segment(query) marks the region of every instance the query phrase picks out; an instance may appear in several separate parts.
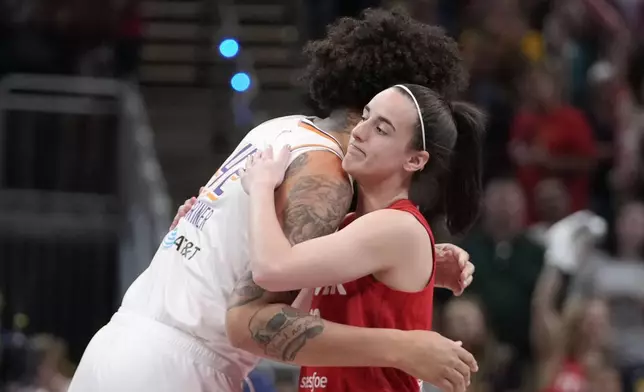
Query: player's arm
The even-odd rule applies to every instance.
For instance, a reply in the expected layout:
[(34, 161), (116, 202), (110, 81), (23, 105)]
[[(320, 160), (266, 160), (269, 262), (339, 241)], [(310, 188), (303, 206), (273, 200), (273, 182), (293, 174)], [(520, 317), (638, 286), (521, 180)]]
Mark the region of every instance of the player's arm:
[[(254, 282), (252, 272), (249, 271), (237, 284), (229, 301), (226, 319), (228, 338), (234, 346), (258, 355), (277, 360), (311, 366), (379, 366), (400, 368), (403, 354), (408, 346), (407, 335), (402, 331), (352, 327), (328, 322), (291, 306), (299, 291), (277, 292), (266, 291)], [(275, 193), (275, 205), (271, 206), (272, 214), (277, 209), (284, 235), (293, 244), (334, 233), (348, 210), (352, 196), (351, 185), (342, 170), (340, 160), (329, 152), (310, 152), (299, 157), (289, 166), (284, 181)]]
[(268, 188), (256, 189), (251, 193), (250, 224), (250, 244), (251, 266), (255, 282), (265, 289), (273, 291), (285, 291), (300, 288), (308, 288), (321, 287), (354, 280), (364, 276), (386, 271), (403, 261), (410, 260), (423, 248), (419, 245), (427, 241), (427, 233), (413, 216), (404, 212), (393, 210), (380, 210), (364, 215), (340, 231), (292, 245), (281, 231), (277, 217), (273, 208), (274, 202), (273, 191)]
[(266, 291), (253, 282), (252, 272), (248, 272), (238, 283), (229, 302), (226, 320), (228, 338), (233, 346), (269, 359), (305, 366), (330, 366), (353, 367), (369, 366), (376, 367), (391, 367), (406, 370), (405, 354), (418, 343), (402, 331), (391, 329), (363, 328), (344, 325), (329, 322), (304, 310), (298, 309), (290, 305), (297, 295), (297, 291), (277, 293)]

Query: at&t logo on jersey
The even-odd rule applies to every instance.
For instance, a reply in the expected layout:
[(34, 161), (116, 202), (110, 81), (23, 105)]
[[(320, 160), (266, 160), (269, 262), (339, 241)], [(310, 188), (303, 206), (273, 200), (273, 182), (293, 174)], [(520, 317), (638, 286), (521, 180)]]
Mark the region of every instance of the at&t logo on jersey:
[(308, 389), (312, 392), (319, 390), (327, 389), (327, 385), (328, 381), (326, 376), (318, 376), (316, 371), (310, 376), (301, 377), (300, 388)]
[(180, 255), (188, 260), (190, 260), (196, 256), (200, 252), (201, 248), (191, 241), (184, 235), (178, 236), (178, 229), (174, 229), (167, 235), (163, 241), (161, 246), (165, 249), (169, 250), (173, 247)]
[(164, 239), (162, 243), (162, 247), (166, 249), (172, 247), (174, 244), (177, 238), (178, 229), (176, 227), (175, 229), (169, 232)]

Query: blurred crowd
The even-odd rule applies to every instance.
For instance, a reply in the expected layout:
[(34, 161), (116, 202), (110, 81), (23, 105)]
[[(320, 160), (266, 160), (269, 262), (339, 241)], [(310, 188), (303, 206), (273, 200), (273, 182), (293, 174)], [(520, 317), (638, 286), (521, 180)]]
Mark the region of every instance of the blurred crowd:
[(20, 333), (9, 333), (5, 332), (0, 337), (0, 391), (5, 392), (63, 392), (67, 391), (74, 367), (67, 357), (66, 345), (61, 340), (50, 335), (42, 334), (36, 335), (29, 338)]
[(527, 391), (568, 392), (597, 391), (644, 391), (644, 1), (636, 0), (463, 0), (410, 2), (416, 14), (424, 16), (428, 22), (444, 25), (459, 40), (472, 77), (466, 97), (487, 110), (489, 117), (486, 147), (485, 191), (481, 221), (460, 243), (470, 254), (476, 268), (474, 283), (463, 298), (443, 297), (437, 330), (465, 344), (476, 356), (481, 367), (470, 390), (477, 392)]
[[(403, 3), (417, 18), (444, 26), (461, 44), (472, 77), (466, 96), (490, 114), (486, 139), (485, 188), (481, 221), (465, 238), (458, 239), (477, 267), (474, 282), (463, 297), (455, 298), (442, 291), (437, 297), (437, 331), (462, 342), (478, 359), (480, 368), (469, 390), (475, 392), (535, 391), (540, 392), (644, 392), (644, 0), (424, 0), (355, 2), (356, 7), (347, 7), (348, 1), (308, 2), (323, 25), (340, 14), (355, 14), (360, 7)], [(0, 2), (0, 73), (21, 72), (127, 76), (135, 73), (141, 29), (138, 1), (90, 2), (85, 0), (4, 0)], [(12, 390), (63, 391), (71, 368), (65, 357), (63, 344), (50, 336), (25, 337), (21, 334), (3, 334), (1, 343), (0, 380), (12, 380)], [(312, 23), (310, 37), (319, 36), (324, 30)]]

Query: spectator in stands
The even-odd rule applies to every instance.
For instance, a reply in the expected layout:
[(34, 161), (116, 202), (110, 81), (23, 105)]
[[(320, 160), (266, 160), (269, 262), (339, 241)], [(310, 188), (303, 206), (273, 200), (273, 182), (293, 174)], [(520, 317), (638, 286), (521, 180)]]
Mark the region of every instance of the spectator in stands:
[(590, 174), (595, 161), (595, 143), (590, 126), (583, 114), (578, 110), (562, 102), (561, 92), (556, 78), (545, 66), (535, 66), (527, 75), (524, 84), (524, 99), (523, 106), (515, 117), (511, 132), (510, 147), (510, 155), (517, 168), (517, 175), (528, 201), (528, 216), (530, 222), (534, 222), (536, 218), (534, 199), (535, 186), (546, 177), (553, 177), (562, 179), (571, 197), (571, 210), (575, 211), (587, 208), (589, 201), (589, 188)]
[(48, 392), (66, 392), (71, 381), (70, 376), (71, 365), (67, 357), (67, 347), (63, 341), (50, 335), (37, 335), (30, 339), (31, 355), (31, 365), (35, 367), (36, 371), (33, 383), (39, 391)]
[(566, 303), (561, 314), (557, 309), (557, 301), (563, 282), (562, 272), (549, 265), (541, 275), (534, 299), (534, 308), (532, 332), (534, 341), (536, 380), (538, 391), (553, 392), (579, 392), (586, 391), (590, 382), (589, 376), (597, 371), (606, 369), (609, 332), (608, 327), (608, 311), (605, 303), (600, 300), (579, 300)]
[(620, 112), (620, 129), (617, 136), (618, 140), (616, 148), (618, 155), (614, 172), (613, 181), (618, 198), (625, 199), (635, 198), (644, 199), (644, 45), (641, 45), (632, 57), (628, 77), (632, 99)]
[(611, 319), (615, 332), (612, 347), (616, 364), (622, 373), (624, 386), (629, 391), (634, 391), (637, 384), (644, 383), (644, 283), (644, 226), (644, 203), (638, 201), (625, 204), (620, 210), (616, 224), (617, 246), (617, 258), (605, 260), (599, 264), (593, 276), (592, 284), (595, 295), (606, 299), (609, 305)]
[(628, 93), (625, 85), (618, 76), (617, 69), (607, 61), (601, 61), (594, 64), (588, 72), (589, 94), (587, 100), (587, 113), (597, 144), (597, 164), (592, 175), (591, 187), (592, 191), (591, 200), (591, 209), (610, 222), (614, 219), (613, 207), (616, 201), (614, 197), (611, 181), (611, 173), (614, 169), (615, 163), (619, 156), (619, 137), (621, 133), (620, 114), (628, 103)]
[(479, 365), (479, 371), (472, 378), (472, 383), (467, 390), (471, 392), (504, 392), (516, 390), (520, 388), (521, 373), (523, 369), (512, 369), (514, 351), (509, 347), (500, 343), (487, 327), (487, 322), (482, 304), (476, 299), (472, 297), (454, 297), (448, 302), (443, 311), (443, 328), (445, 335), (456, 341), (461, 341), (464, 347), (476, 357)]
[(490, 182), (486, 188), (483, 200), (483, 215), (480, 227), (472, 230), (462, 243), (462, 247), (469, 252), (476, 266), (476, 276), (468, 292), (477, 296), (485, 306), (491, 333), (515, 351), (517, 364), (511, 366), (528, 366), (531, 359), (531, 348), (529, 335), (530, 323), (530, 308), (533, 290), (542, 267), (544, 253), (544, 249), (527, 235), (525, 228), (525, 202), (521, 189), (515, 180), (509, 179), (497, 179)]
[[(594, 220), (591, 216), (581, 225), (570, 220), (572, 230), (567, 233), (557, 232), (558, 239), (567, 234), (569, 238), (559, 245), (565, 245), (556, 252), (551, 242), (547, 255), (548, 264), (540, 278), (534, 301), (533, 329), (538, 362), (538, 378), (542, 387), (550, 386), (552, 392), (567, 391), (565, 385), (576, 385), (581, 388), (590, 383), (615, 384), (614, 369), (609, 363), (610, 358), (621, 374), (624, 391), (632, 391), (637, 382), (644, 381), (644, 290), (644, 230), (644, 203), (634, 202), (624, 206), (619, 213), (616, 226), (618, 250), (618, 257), (614, 259), (593, 252), (593, 241), (584, 240), (583, 226)], [(561, 316), (558, 310), (558, 297), (563, 297), (564, 309)], [(573, 284), (568, 289), (565, 285), (570, 278)], [(613, 332), (608, 332), (609, 319)], [(619, 388), (613, 384), (606, 387)]]
[(529, 227), (529, 233), (532, 239), (538, 243), (544, 246), (546, 245), (546, 238), (548, 229), (555, 223), (564, 218), (570, 214), (570, 197), (565, 186), (561, 180), (556, 178), (547, 178), (538, 183), (535, 189), (535, 199), (536, 223)]
[(66, 346), (61, 340), (48, 335), (37, 335), (26, 341), (22, 348), (22, 355), (19, 356), (14, 354), (13, 360), (22, 363), (22, 371), (18, 377), (15, 377), (15, 381), (8, 384), (8, 392), (66, 392), (70, 381), (71, 366), (66, 358)]

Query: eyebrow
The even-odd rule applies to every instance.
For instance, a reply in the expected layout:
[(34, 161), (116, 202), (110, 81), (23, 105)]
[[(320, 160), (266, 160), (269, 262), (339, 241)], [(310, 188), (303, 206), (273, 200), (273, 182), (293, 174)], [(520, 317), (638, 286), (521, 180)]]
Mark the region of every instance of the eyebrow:
[[(395, 133), (396, 131), (396, 129), (392, 122), (387, 118), (382, 116), (377, 116), (377, 119), (387, 124), (392, 128)], [(367, 104), (363, 109), (370, 113), (371, 111), (370, 107)]]

